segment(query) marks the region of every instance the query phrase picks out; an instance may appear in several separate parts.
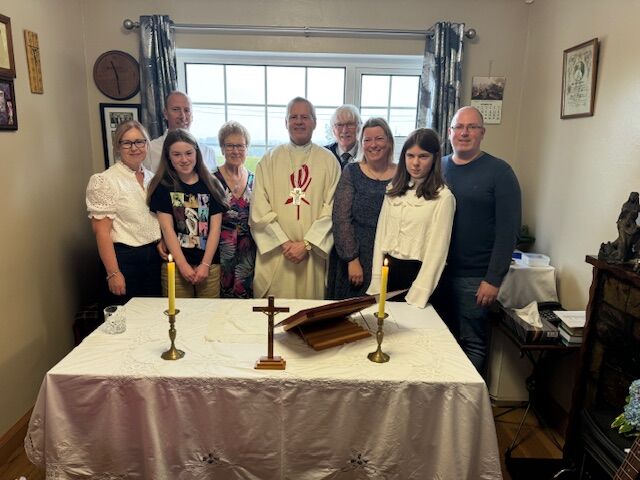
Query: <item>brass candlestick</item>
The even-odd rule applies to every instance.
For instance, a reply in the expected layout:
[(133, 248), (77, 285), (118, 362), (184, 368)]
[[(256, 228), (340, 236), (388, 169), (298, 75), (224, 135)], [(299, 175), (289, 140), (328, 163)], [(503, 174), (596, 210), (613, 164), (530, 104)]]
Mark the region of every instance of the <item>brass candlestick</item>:
[(376, 337), (378, 346), (376, 351), (368, 354), (368, 359), (373, 362), (380, 363), (384, 363), (389, 361), (390, 356), (381, 350), (381, 345), (384, 337), (383, 326), (384, 319), (388, 317), (388, 313), (384, 313), (381, 317), (377, 311), (374, 315), (378, 320), (378, 328), (376, 333)]
[(176, 316), (181, 310), (176, 309), (174, 314), (170, 314), (166, 309), (163, 313), (169, 317), (170, 330), (169, 328), (169, 337), (171, 341), (171, 345), (170, 349), (166, 351), (161, 354), (161, 358), (165, 360), (175, 360), (183, 358), (185, 354), (185, 352), (176, 348), (175, 346), (176, 330), (174, 325)]

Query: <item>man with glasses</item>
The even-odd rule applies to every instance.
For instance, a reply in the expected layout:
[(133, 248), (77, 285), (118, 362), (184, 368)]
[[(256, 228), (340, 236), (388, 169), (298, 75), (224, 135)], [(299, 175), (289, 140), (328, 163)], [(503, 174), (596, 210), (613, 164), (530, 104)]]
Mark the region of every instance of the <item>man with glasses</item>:
[(358, 148), (358, 139), (362, 126), (362, 122), (358, 108), (354, 105), (346, 104), (337, 108), (332, 116), (330, 121), (332, 129), (336, 142), (324, 146), (332, 152), (340, 163), (342, 170), (349, 163), (355, 162)]
[(456, 199), (456, 209), (447, 263), (437, 290), (432, 298), (432, 303), (454, 334), (462, 348), (479, 372), (483, 374), (488, 348), (488, 308), (496, 300), (501, 283), (509, 268), (513, 251), (517, 243), (521, 219), (521, 194), (517, 178), (508, 163), (480, 150), (485, 131), (482, 114), (475, 107), (463, 107), (454, 114), (448, 133), (454, 154), (442, 158), (442, 172)]
[(255, 297), (276, 296), (282, 298), (302, 298), (324, 299), (327, 257), (333, 245), (332, 220), (333, 197), (340, 175), (340, 167), (328, 150), (311, 142), (312, 135), (316, 125), (315, 109), (309, 101), (297, 96), (288, 103), (285, 124), (289, 134), (290, 142), (278, 146), (266, 153), (257, 165), (249, 221), (258, 250), (256, 260), (253, 289)]
[[(167, 129), (163, 135), (151, 141), (149, 147), (149, 153), (144, 163), (145, 167), (155, 173), (160, 163), (164, 141), (169, 131), (179, 128), (189, 130), (192, 122), (192, 106), (190, 98), (184, 93), (179, 91), (173, 91), (165, 98), (165, 107), (163, 111), (164, 118), (167, 122)], [(198, 146), (201, 152), (205, 164), (210, 171), (216, 171), (217, 167), (215, 159), (215, 152), (213, 148), (198, 142)]]

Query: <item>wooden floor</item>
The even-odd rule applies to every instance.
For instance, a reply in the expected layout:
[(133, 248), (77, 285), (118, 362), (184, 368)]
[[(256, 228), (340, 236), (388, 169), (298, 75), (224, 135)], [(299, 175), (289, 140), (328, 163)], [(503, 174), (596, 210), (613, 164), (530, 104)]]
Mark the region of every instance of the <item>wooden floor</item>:
[[(521, 433), (516, 447), (512, 453), (512, 458), (561, 458), (561, 449), (554, 444), (554, 440), (562, 446), (562, 438), (555, 432), (543, 430), (537, 422), (534, 414), (530, 412)], [(504, 480), (519, 480), (510, 476), (505, 467), (504, 454), (514, 438), (518, 425), (524, 413), (524, 408), (494, 407), (494, 415)], [(23, 449), (19, 448), (12, 456), (7, 464), (0, 466), (0, 480), (18, 480), (21, 476), (28, 480), (45, 480), (45, 472), (30, 464)]]

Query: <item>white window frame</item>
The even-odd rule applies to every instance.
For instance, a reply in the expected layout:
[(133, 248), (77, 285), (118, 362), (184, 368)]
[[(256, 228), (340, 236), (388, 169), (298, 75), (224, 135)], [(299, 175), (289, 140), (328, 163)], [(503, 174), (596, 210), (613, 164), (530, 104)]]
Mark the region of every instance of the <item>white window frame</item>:
[[(259, 52), (220, 50), (191, 49), (179, 48), (177, 51), (178, 89), (186, 91), (186, 63), (203, 63), (236, 65), (330, 67), (346, 68), (344, 102), (360, 107), (361, 79), (362, 74), (399, 75), (420, 75), (422, 71), (423, 56), (417, 55), (389, 55), (306, 53), (292, 52)], [(395, 136), (396, 146), (403, 144), (404, 137)]]

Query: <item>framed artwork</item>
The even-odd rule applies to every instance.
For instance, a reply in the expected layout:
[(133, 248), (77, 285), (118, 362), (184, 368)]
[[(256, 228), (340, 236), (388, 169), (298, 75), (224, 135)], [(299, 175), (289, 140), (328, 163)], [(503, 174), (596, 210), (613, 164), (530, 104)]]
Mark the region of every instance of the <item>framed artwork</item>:
[(34, 32), (28, 30), (24, 30), (24, 36), (28, 69), (30, 88), (32, 93), (43, 94), (43, 83), (39, 47), (38, 35)]
[(0, 79), (0, 130), (18, 130), (18, 125), (14, 87), (13, 80), (5, 79)]
[(141, 109), (140, 104), (108, 103), (100, 103), (100, 111), (102, 131), (103, 146), (105, 162), (105, 169), (114, 164), (113, 138), (117, 126), (122, 122), (130, 120), (134, 120), (139, 121)]
[(593, 116), (594, 110), (599, 44), (598, 39), (595, 38), (564, 51), (563, 61), (562, 80), (561, 117), (563, 119), (589, 116)]
[(0, 77), (11, 78), (15, 78), (16, 76), (12, 39), (10, 18), (0, 14)]

